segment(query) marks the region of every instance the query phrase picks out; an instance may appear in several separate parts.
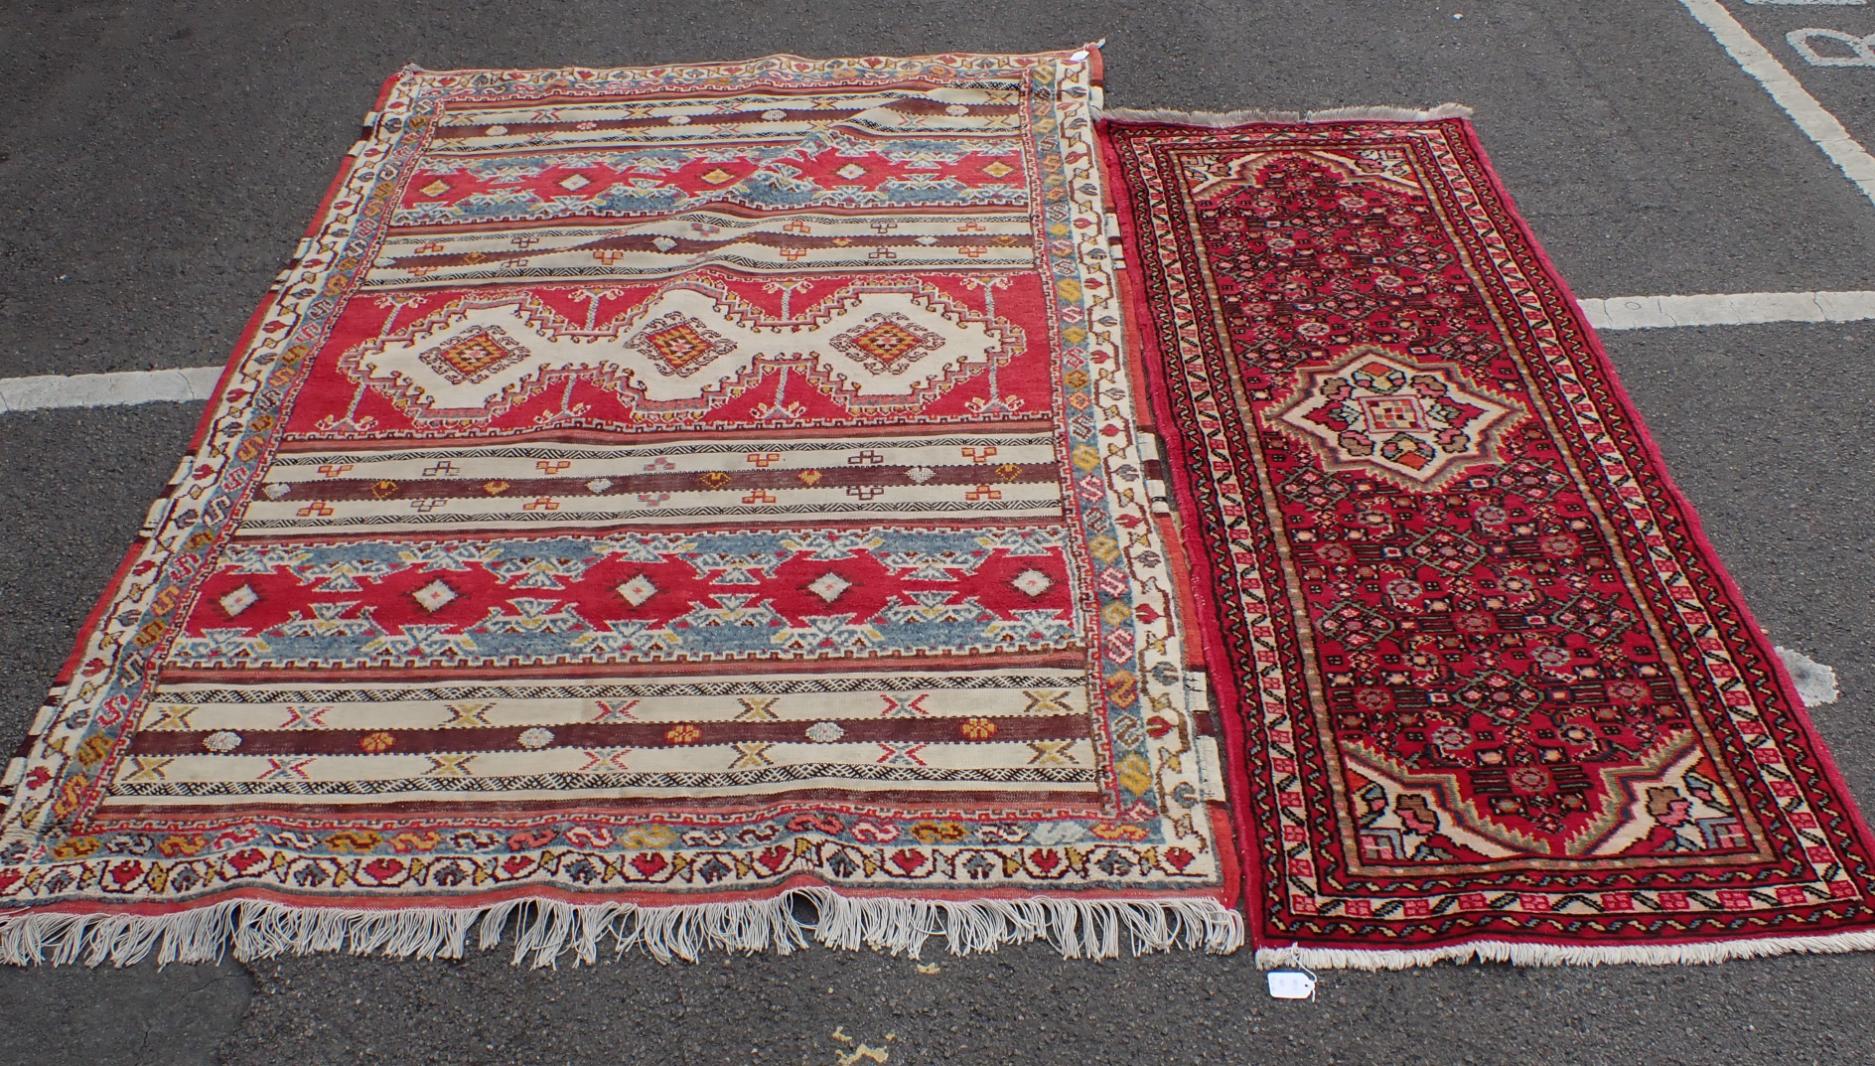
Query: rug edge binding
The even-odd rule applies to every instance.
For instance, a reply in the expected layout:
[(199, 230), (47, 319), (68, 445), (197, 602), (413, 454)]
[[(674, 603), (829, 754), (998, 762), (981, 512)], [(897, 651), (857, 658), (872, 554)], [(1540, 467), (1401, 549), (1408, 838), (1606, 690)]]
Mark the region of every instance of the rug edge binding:
[(1225, 127), (1256, 123), (1281, 122), (1292, 123), (1348, 121), (1431, 121), (1453, 118), (1471, 119), (1474, 113), (1471, 107), (1460, 103), (1448, 102), (1425, 108), (1380, 105), (1339, 107), (1309, 110), (1244, 109), (1223, 111), (1185, 111), (1170, 109), (1111, 108), (1098, 111), (1095, 118), (1117, 122), (1160, 123), (1209, 127)]
[[(824, 888), (794, 888), (763, 900), (646, 906), (629, 903), (572, 903), (535, 897), (480, 906), (370, 909), (291, 905), (256, 899), (231, 900), (161, 915), (42, 912), (0, 917), (0, 963), (16, 966), (38, 964), (131, 965), (153, 957), (159, 965), (330, 953), (407, 958), (462, 958), (472, 943), (485, 952), (512, 938), (514, 964), (552, 968), (569, 955), (575, 964), (595, 963), (608, 940), (615, 955), (640, 949), (660, 962), (697, 961), (705, 950), (789, 954), (812, 943), (848, 950), (863, 948), (916, 959), (932, 938), (943, 938), (954, 955), (980, 954), (1008, 944), (1048, 941), (1067, 958), (1119, 958), (1123, 935), (1133, 956), (1178, 949), (1230, 955), (1245, 944), (1242, 913), (1211, 899), (1082, 900), (1047, 897), (969, 901), (844, 896)], [(811, 901), (819, 916), (804, 921), (795, 911), (797, 902)]]
[(1637, 945), (1574, 945), (1486, 940), (1418, 949), (1375, 949), (1314, 947), (1258, 948), (1254, 957), (1259, 970), (1299, 965), (1314, 968), (1376, 972), (1405, 970), (1441, 963), (1507, 963), (1516, 966), (1685, 965), (1801, 954), (1837, 954), (1875, 950), (1875, 928), (1829, 934)]

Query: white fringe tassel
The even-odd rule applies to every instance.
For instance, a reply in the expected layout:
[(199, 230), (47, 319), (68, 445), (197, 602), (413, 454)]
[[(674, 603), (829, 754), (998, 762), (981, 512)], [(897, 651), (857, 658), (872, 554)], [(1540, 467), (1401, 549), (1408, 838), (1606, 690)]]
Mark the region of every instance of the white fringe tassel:
[(1474, 112), (1468, 105), (1447, 102), (1427, 109), (1393, 106), (1352, 106), (1303, 111), (1290, 110), (1248, 109), (1228, 111), (1179, 111), (1175, 110), (1114, 108), (1101, 111), (1098, 117), (1121, 122), (1156, 122), (1194, 126), (1223, 127), (1262, 122), (1402, 121), (1430, 121), (1448, 118), (1470, 118)]
[(1734, 959), (1757, 958), (1799, 953), (1825, 954), (1875, 950), (1875, 930), (1861, 930), (1824, 935), (1756, 938), (1677, 944), (1601, 945), (1565, 945), (1485, 941), (1420, 949), (1355, 949), (1294, 946), (1258, 948), (1254, 956), (1259, 969), (1299, 964), (1313, 968), (1379, 971), (1403, 970), (1443, 962), (1506, 962), (1520, 966), (1593, 966), (1615, 964), (1665, 965), (1710, 964)]
[[(576, 963), (592, 964), (608, 941), (615, 953), (640, 948), (661, 962), (695, 961), (706, 948), (789, 953), (815, 940), (832, 948), (868, 948), (917, 958), (928, 940), (941, 935), (954, 955), (985, 952), (1006, 944), (1047, 940), (1069, 958), (1117, 958), (1123, 934), (1133, 955), (1183, 948), (1223, 955), (1238, 950), (1246, 939), (1242, 915), (1211, 900), (1084, 900), (1042, 897), (1013, 900), (958, 901), (844, 897), (824, 888), (800, 888), (760, 901), (643, 907), (619, 903), (573, 904), (532, 898), (483, 907), (377, 910), (298, 907), (257, 900), (235, 900), (162, 915), (28, 913), (0, 918), (0, 963), (132, 964), (152, 956), (161, 964), (332, 952), (412, 958), (460, 958), (474, 929), (484, 951), (513, 935), (515, 963), (547, 968), (569, 954)], [(804, 922), (795, 911), (800, 902), (810, 902), (819, 916)]]

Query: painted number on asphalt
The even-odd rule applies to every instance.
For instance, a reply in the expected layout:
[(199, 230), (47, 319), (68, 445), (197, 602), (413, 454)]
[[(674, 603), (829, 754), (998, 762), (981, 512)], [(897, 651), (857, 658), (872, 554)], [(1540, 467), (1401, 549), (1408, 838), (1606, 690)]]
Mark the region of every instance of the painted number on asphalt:
[[(1791, 46), (1812, 66), (1875, 66), (1875, 34), (1860, 36), (1831, 29), (1805, 28), (1792, 31), (1785, 37)], [(1816, 45), (1818, 41), (1834, 43), (1824, 46), (1827, 54), (1818, 52)], [(1848, 50), (1846, 54), (1838, 49), (1837, 45)]]

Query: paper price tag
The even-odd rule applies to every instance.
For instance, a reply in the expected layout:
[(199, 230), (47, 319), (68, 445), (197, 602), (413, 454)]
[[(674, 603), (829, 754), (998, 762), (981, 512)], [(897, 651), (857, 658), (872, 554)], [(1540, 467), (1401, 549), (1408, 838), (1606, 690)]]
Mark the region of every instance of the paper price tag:
[(1314, 974), (1304, 969), (1290, 968), (1285, 967), (1266, 971), (1269, 993), (1273, 998), (1288, 1000), (1312, 1000), (1315, 995), (1317, 980)]

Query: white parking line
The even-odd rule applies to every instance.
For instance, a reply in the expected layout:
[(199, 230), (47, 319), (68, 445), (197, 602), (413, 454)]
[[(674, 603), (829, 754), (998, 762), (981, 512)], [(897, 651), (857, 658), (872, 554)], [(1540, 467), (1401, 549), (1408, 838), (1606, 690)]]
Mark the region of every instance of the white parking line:
[[(1633, 296), (1582, 299), (1579, 303), (1588, 324), (1601, 331), (1680, 327), (1875, 320), (1875, 290)], [(209, 400), (222, 368), (216, 367), (189, 368), (86, 375), (48, 375), (0, 379), (0, 413), (60, 408), (126, 405), (154, 402), (185, 402)]]
[(1755, 78), (1804, 133), (1823, 150), (1842, 172), (1875, 203), (1875, 160), (1819, 102), (1805, 90), (1793, 75), (1753, 38), (1731, 14), (1715, 0), (1679, 0), (1689, 13), (1709, 30), (1727, 52), (1748, 74)]
[(1853, 291), (1627, 296), (1580, 300), (1585, 317), (1597, 330), (1614, 330), (1791, 322), (1845, 322), (1875, 319), (1875, 291)]
[(196, 367), (192, 368), (81, 375), (43, 375), (0, 379), (0, 412), (22, 412), (37, 409), (123, 405), (151, 402), (179, 402), (207, 400), (221, 372), (221, 367)]

